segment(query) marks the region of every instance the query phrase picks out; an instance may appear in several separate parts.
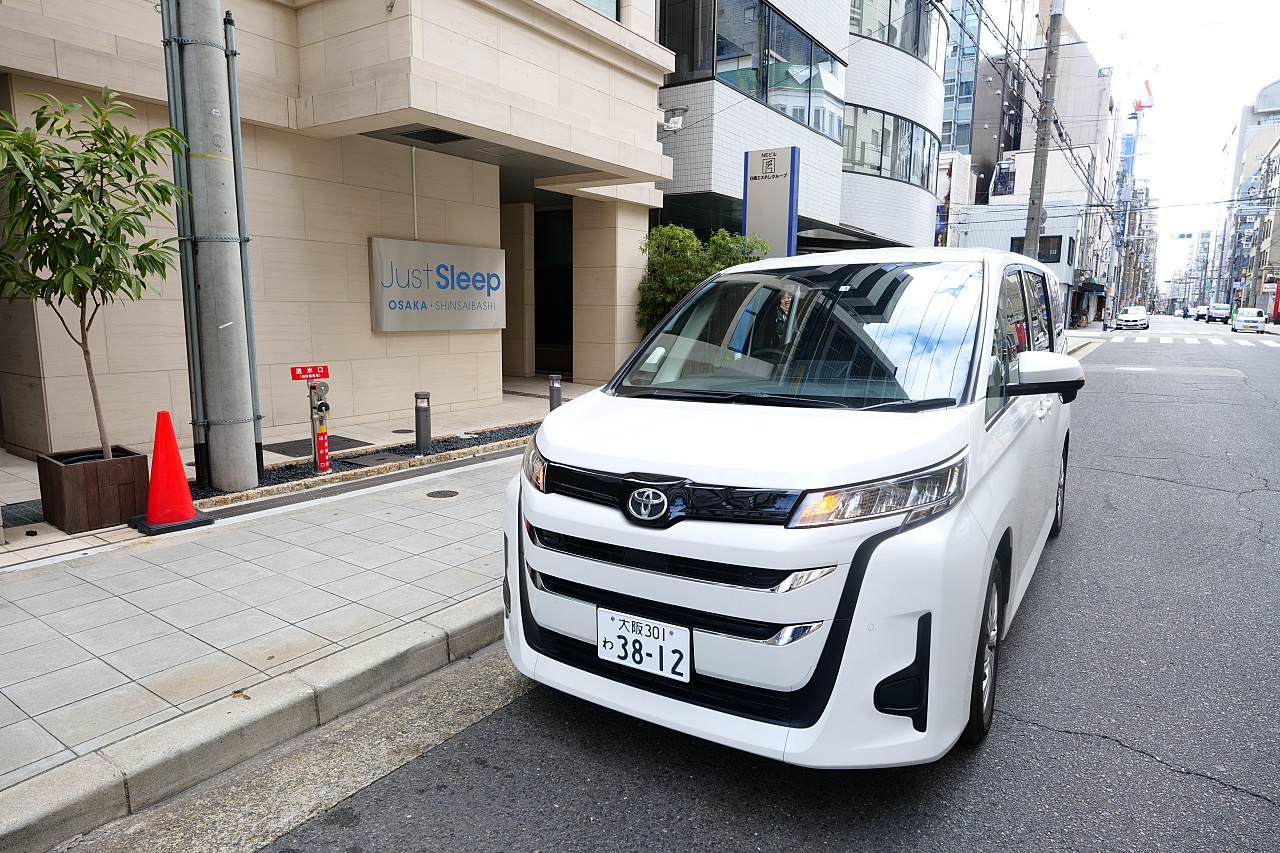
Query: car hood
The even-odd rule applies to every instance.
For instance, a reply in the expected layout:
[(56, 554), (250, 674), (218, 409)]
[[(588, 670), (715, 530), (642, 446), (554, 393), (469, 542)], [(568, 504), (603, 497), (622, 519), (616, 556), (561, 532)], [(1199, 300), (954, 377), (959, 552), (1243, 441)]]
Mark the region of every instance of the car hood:
[(687, 479), (700, 483), (748, 488), (803, 489), (820, 488), (892, 477), (940, 463), (964, 449), (969, 443), (969, 412), (959, 408), (912, 412), (798, 408), (616, 397), (597, 389), (550, 413), (537, 434), (538, 451), (550, 462), (621, 475), (644, 474)]

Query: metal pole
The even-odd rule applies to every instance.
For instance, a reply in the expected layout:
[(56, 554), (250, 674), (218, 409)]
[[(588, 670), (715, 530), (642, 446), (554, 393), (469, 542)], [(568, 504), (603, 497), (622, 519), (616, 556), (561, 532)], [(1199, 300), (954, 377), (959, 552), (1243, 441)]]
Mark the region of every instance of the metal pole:
[(415, 434), (417, 453), (424, 456), (432, 453), (431, 419), (430, 404), (430, 392), (415, 392)]
[(235, 177), (231, 146), (230, 98), (219, 0), (181, 0), (177, 7), (178, 43), (183, 47), (183, 79), (188, 135), (187, 168), (191, 183), (190, 201), (194, 266), (198, 282), (198, 321), (200, 329), (211, 486), (224, 491), (244, 491), (258, 484), (254, 439), (254, 422), (244, 294), (240, 273), (240, 241), (235, 214)]
[(1044, 68), (1043, 95), (1039, 113), (1032, 179), (1023, 244), (1023, 254), (1037, 260), (1040, 229), (1044, 213), (1043, 207), (1048, 156), (1054, 117), (1054, 108), (1061, 23), (1064, 0), (1052, 0)]
[(549, 408), (552, 412), (562, 404), (562, 396), (561, 375), (553, 374), (549, 378), (549, 392), (550, 404)]
[(235, 43), (235, 25), (231, 11), (226, 11), (224, 19), (224, 29), (230, 102), (231, 142), (234, 165), (235, 191), (240, 244), (241, 277), (245, 311), (245, 322), (254, 422), (254, 436), (256, 463), (259, 480), (265, 475), (262, 446), (260, 394), (259, 395), (254, 318), (252, 302), (249, 244), (243, 170), (241, 125), (239, 108), (237, 66)]
[[(199, 486), (206, 488), (211, 486), (203, 387), (203, 368), (201, 356), (197, 293), (190, 237), (192, 236), (191, 213), (189, 205), (185, 201), (177, 206), (176, 222), (179, 238), (180, 260), (179, 264), (183, 306), (196, 481)], [(187, 132), (183, 91), (182, 51), (177, 38), (176, 0), (160, 0), (170, 126), (185, 136)], [(185, 191), (190, 192), (190, 181), (185, 157), (176, 154), (172, 157), (175, 183)]]

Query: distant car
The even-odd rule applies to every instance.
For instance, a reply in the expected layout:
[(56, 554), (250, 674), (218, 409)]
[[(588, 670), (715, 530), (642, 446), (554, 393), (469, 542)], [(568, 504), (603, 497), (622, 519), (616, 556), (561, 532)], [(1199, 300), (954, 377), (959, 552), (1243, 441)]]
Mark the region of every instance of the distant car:
[(1226, 303), (1213, 303), (1209, 305), (1206, 322), (1218, 321), (1228, 325), (1231, 321), (1231, 306)]
[(1200, 305), (1195, 308), (1194, 315), (1194, 319), (1198, 321), (1206, 318), (1208, 314), (1208, 305)]
[(1131, 305), (1123, 307), (1118, 314), (1115, 325), (1118, 330), (1133, 329), (1149, 329), (1149, 318), (1146, 308), (1142, 306)]
[(1265, 317), (1261, 308), (1239, 308), (1231, 322), (1232, 331), (1253, 331), (1260, 334), (1264, 333)]

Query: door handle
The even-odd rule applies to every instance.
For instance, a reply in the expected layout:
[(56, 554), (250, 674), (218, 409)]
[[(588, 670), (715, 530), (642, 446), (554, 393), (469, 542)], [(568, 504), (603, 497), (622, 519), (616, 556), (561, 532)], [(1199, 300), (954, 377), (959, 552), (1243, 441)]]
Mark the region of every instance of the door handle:
[(1043, 397), (1041, 400), (1039, 405), (1035, 411), (1036, 416), (1043, 421), (1052, 409), (1052, 397)]

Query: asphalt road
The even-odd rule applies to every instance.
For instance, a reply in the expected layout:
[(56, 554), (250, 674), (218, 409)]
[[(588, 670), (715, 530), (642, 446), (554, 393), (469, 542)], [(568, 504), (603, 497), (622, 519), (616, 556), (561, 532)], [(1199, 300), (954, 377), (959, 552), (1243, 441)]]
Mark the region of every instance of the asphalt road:
[[(274, 853), (427, 851), (942, 850), (1280, 850), (1280, 681), (1275, 616), (1280, 595), (1280, 473), (1272, 474), (1280, 442), (1280, 347), (1238, 344), (1224, 327), (1157, 317), (1144, 343), (1107, 334), (1084, 358), (1089, 382), (1074, 408), (1066, 530), (1047, 549), (1004, 647), (994, 731), (978, 749), (959, 749), (934, 765), (878, 771), (822, 772), (794, 768), (689, 738), (523, 682), (495, 650), (417, 690), (412, 702), (476, 703), (482, 684), (497, 696), (492, 713), (474, 708), (452, 728), (421, 739), (412, 759), (388, 773), (369, 771), (349, 797), (294, 811), (317, 816), (262, 849)], [(206, 840), (184, 837), (176, 850), (254, 849), (229, 837), (242, 805), (217, 812), (224, 800), (271, 812), (274, 790), (302, 791), (300, 783), (265, 785), (239, 779), (234, 797), (212, 787), (169, 808), (170, 826), (211, 825)], [(350, 764), (363, 749), (411, 728), (380, 713), (294, 748), (295, 779), (327, 777), (325, 743), (347, 745), (333, 760)], [(148, 828), (145, 814), (115, 841), (84, 850), (150, 849), (163, 824)], [(276, 817), (241, 838), (270, 839), (290, 823)], [(413, 720), (414, 704), (405, 704), (400, 719)], [(274, 772), (269, 758), (251, 773)]]

